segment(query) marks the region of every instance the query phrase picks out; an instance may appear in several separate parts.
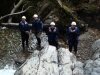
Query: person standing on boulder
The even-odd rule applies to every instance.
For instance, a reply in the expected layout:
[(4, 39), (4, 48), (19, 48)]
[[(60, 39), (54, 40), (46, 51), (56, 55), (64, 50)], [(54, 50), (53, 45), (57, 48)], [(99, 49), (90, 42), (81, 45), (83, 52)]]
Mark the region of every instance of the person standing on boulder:
[(49, 31), (48, 36), (48, 40), (50, 45), (56, 46), (57, 50), (58, 48), (58, 29), (55, 25), (55, 22), (51, 22), (50, 25), (49, 29), (47, 30)]
[(19, 24), (19, 27), (21, 34), (22, 43), (23, 51), (25, 51), (25, 41), (26, 43), (26, 47), (28, 50), (29, 44), (28, 43), (30, 30), (30, 27), (26, 21), (26, 17), (24, 16), (22, 16), (22, 20)]
[(40, 36), (43, 30), (43, 23), (42, 22), (39, 18), (37, 14), (34, 14), (33, 17), (32, 27), (32, 31), (35, 35), (37, 40), (37, 48), (41, 49), (42, 48), (41, 45), (41, 41)]
[(77, 25), (76, 22), (73, 21), (71, 24), (71, 25), (67, 30), (67, 38), (68, 36), (67, 40), (68, 38), (69, 51), (72, 52), (72, 48), (74, 47), (74, 51), (76, 55), (77, 53), (77, 48), (78, 42), (79, 32), (79, 28), (75, 25)]

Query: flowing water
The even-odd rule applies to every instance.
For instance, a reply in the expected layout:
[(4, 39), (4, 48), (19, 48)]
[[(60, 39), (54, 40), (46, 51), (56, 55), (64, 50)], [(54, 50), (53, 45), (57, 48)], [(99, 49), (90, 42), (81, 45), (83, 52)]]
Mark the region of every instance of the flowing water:
[(3, 70), (2, 68), (0, 71), (0, 75), (14, 75), (15, 71), (16, 71), (13, 67), (13, 66), (6, 65)]

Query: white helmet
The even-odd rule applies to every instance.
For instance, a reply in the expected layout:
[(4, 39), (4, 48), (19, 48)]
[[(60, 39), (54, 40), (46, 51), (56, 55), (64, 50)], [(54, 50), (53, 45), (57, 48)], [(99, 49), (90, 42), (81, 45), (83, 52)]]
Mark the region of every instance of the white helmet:
[(55, 26), (55, 22), (51, 22), (50, 25)]
[(36, 14), (34, 14), (33, 17), (36, 18), (39, 16)]
[(22, 19), (26, 19), (26, 16), (22, 16)]
[(76, 22), (74, 20), (71, 24), (72, 26), (75, 25), (76, 27)]

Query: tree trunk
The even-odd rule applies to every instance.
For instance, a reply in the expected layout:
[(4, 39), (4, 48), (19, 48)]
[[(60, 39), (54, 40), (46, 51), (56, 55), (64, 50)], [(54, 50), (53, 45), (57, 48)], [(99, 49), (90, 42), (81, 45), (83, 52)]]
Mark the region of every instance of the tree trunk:
[[(5, 15), (0, 17), (0, 21), (1, 20), (7, 17), (20, 14), (24, 13), (29, 10), (32, 6), (27, 7), (25, 10), (24, 10), (14, 13)], [(10, 23), (12, 22), (7, 22)]]
[[(14, 7), (11, 11), (11, 13), (10, 14), (16, 13), (15, 12), (20, 6), (24, 1), (25, 0), (20, 0)], [(8, 20), (8, 23), (11, 23), (12, 21), (12, 17), (10, 16)]]
[(72, 16), (75, 21), (79, 22), (81, 20), (78, 20), (78, 18), (76, 14), (75, 15), (75, 11), (74, 11), (67, 6), (60, 0), (56, 0), (60, 7), (65, 10), (66, 13), (68, 13)]

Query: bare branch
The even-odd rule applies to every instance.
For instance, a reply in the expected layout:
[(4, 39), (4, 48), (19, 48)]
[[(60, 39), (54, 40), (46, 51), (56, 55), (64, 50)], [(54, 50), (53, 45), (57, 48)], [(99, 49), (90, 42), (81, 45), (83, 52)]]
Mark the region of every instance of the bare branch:
[(14, 9), (15, 7), (15, 1), (14, 3)]
[[(15, 5), (13, 9), (11, 10), (10, 14), (12, 14), (16, 12), (16, 11), (22, 4), (25, 0), (18, 0), (20, 1), (16, 4)], [(8, 22), (11, 22), (12, 21), (12, 17), (9, 17)]]
[(0, 21), (1, 20), (7, 17), (20, 14), (24, 13), (29, 10), (32, 6), (27, 7), (25, 10), (18, 12), (14, 13), (5, 15), (0, 17)]
[(24, 4), (22, 8), (23, 11), (25, 7), (25, 6), (30, 2), (28, 2)]
[[(6, 26), (10, 25), (9, 26), (13, 27), (17, 26), (16, 27), (20, 24), (18, 23), (1, 23), (2, 26)], [(32, 26), (32, 24), (29, 24), (29, 26)]]

